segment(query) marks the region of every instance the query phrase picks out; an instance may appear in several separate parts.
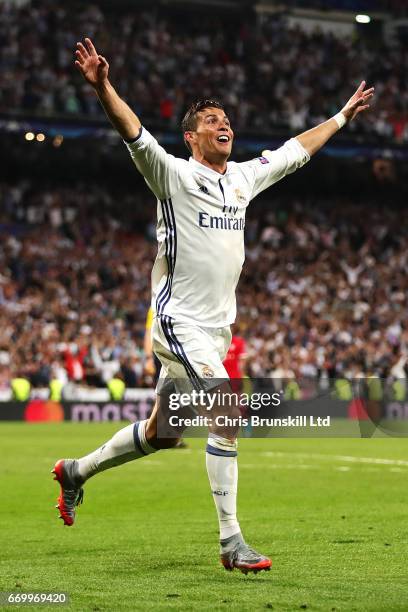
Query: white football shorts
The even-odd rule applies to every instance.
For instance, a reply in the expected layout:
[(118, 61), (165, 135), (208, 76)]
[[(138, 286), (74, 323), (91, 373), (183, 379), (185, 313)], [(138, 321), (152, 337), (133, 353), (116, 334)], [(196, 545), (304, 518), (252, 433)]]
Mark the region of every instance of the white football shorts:
[(157, 394), (165, 389), (167, 393), (172, 387), (178, 393), (189, 393), (193, 389), (210, 389), (220, 385), (224, 381), (230, 379), (223, 364), (231, 342), (232, 335), (230, 327), (214, 328), (201, 327), (197, 325), (183, 322), (178, 322), (166, 315), (154, 319), (152, 330), (152, 336), (153, 350), (159, 359), (162, 365), (156, 390)]

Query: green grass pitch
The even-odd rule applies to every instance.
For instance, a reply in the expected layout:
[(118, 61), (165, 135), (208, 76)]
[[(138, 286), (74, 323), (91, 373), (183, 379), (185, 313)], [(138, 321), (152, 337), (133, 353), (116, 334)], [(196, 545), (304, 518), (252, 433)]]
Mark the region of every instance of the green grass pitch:
[[(106, 472), (86, 483), (84, 504), (79, 510), (74, 528), (63, 527), (54, 505), (59, 490), (50, 473), (56, 459), (66, 456), (80, 456), (102, 444), (121, 424), (42, 424), (4, 423), (0, 425), (1, 445), (1, 508), (0, 591), (64, 591), (70, 594), (70, 604), (64, 609), (97, 611), (140, 610), (221, 610), (254, 611), (261, 610), (390, 611), (408, 609), (408, 542), (407, 503), (408, 441), (403, 439), (241, 439), (239, 445), (240, 478), (239, 517), (247, 542), (273, 558), (272, 571), (255, 576), (225, 571), (219, 563), (216, 512), (209, 489), (205, 467), (205, 440), (190, 440), (188, 450), (169, 450)], [(28, 609), (15, 606), (6, 609)]]

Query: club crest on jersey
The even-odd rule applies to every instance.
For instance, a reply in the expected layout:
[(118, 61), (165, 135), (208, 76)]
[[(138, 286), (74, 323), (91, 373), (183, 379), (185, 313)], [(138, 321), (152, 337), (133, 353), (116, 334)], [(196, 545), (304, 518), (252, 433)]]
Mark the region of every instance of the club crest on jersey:
[(270, 163), (268, 159), (266, 157), (262, 156), (258, 157), (258, 159), (259, 160), (261, 164), (266, 164)]
[(243, 204), (246, 204), (246, 199), (239, 188), (237, 188), (234, 190), (237, 201)]
[(204, 366), (202, 369), (202, 376), (205, 378), (213, 378), (214, 376), (214, 371), (208, 366)]

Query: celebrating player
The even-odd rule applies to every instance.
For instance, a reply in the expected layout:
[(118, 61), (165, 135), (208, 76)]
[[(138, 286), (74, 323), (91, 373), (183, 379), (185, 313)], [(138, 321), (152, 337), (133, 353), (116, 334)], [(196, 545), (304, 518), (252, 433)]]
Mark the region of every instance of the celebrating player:
[[(152, 328), (153, 348), (162, 365), (157, 392), (157, 401), (150, 418), (123, 428), (98, 449), (83, 458), (58, 460), (53, 470), (61, 487), (58, 506), (65, 525), (73, 525), (76, 507), (82, 499), (84, 481), (107, 469), (175, 445), (178, 438), (161, 437), (158, 424), (167, 410), (169, 391), (187, 388), (229, 389), (228, 376), (222, 363), (231, 341), (230, 327), (236, 316), (235, 290), (244, 260), (244, 232), (246, 207), (256, 195), (305, 164), (342, 126), (367, 109), (374, 88), (366, 89), (364, 80), (341, 111), (331, 119), (291, 139), (276, 151), (264, 151), (261, 156), (243, 163), (228, 162), (234, 139), (234, 133), (223, 106), (215, 100), (200, 100), (189, 108), (182, 122), (183, 138), (192, 156), (188, 161), (169, 155), (146, 129), (135, 114), (116, 92), (108, 78), (109, 65), (106, 59), (98, 54), (90, 39), (86, 38), (83, 44), (78, 42), (76, 67), (93, 87), (109, 119), (125, 142), (133, 161), (158, 201), (158, 252), (152, 274), (152, 302), (155, 314)], [(242, 572), (266, 570), (272, 565), (270, 559), (249, 547), (242, 536), (236, 513), (237, 480), (238, 480), (236, 435), (214, 425), (209, 432), (206, 457), (209, 480), (219, 520), (221, 561), (226, 569), (239, 568)]]

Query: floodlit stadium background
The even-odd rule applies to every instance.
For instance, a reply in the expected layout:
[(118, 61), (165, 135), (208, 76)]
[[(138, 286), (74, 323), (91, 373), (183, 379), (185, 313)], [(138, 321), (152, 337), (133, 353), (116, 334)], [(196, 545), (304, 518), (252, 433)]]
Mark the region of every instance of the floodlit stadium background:
[(246, 160), (335, 114), (363, 78), (376, 87), (376, 100), (369, 114), (337, 135), (309, 166), (265, 192), (249, 206), (246, 233), (246, 262), (238, 290), (237, 332), (247, 343), (247, 375), (258, 378), (273, 376), (313, 378), (375, 376), (390, 380), (406, 379), (408, 284), (408, 209), (408, 14), (405, 2), (349, 0), (282, 2), (179, 1), (64, 3), (41, 1), (0, 3), (0, 115), (2, 176), (0, 182), (0, 398), (13, 398), (11, 383), (16, 377), (29, 380), (31, 398), (48, 398), (51, 380), (61, 380), (65, 399), (108, 399), (107, 382), (120, 371), (131, 399), (133, 388), (152, 389), (152, 377), (145, 371), (144, 336), (150, 297), (150, 272), (155, 253), (155, 199), (135, 170), (120, 139), (110, 127), (94, 95), (72, 65), (76, 41), (88, 34), (110, 62), (111, 81), (148, 127), (171, 153), (187, 157), (179, 129), (180, 118), (190, 102), (200, 96), (218, 97), (225, 103), (237, 137), (232, 159)]
[[(0, 393), (1, 503), (0, 608), (7, 602), (1, 592), (66, 592), (70, 610), (115, 611), (224, 610), (242, 612), (303, 610), (385, 612), (407, 610), (406, 476), (408, 468), (406, 440), (387, 436), (362, 419), (356, 402), (336, 400), (354, 419), (342, 420), (360, 429), (360, 439), (239, 439), (239, 519), (249, 543), (274, 559), (272, 572), (251, 577), (224, 571), (219, 562), (215, 509), (205, 470), (205, 440), (188, 438), (188, 448), (164, 451), (108, 471), (89, 480), (74, 528), (62, 527), (55, 506), (58, 489), (49, 471), (59, 457), (81, 457), (107, 440), (123, 425), (110, 421), (145, 419), (154, 396), (151, 377), (145, 373), (144, 334), (150, 295), (150, 272), (155, 253), (155, 201), (73, 64), (75, 43), (89, 34), (110, 61), (113, 82), (148, 127), (173, 154), (187, 156), (178, 127), (181, 113), (195, 96), (217, 95), (226, 103), (237, 135), (233, 160), (249, 159), (339, 111), (363, 77), (376, 87), (376, 101), (369, 116), (339, 133), (305, 168), (273, 187), (250, 205), (246, 229), (247, 259), (238, 292), (238, 328), (247, 343), (247, 373), (254, 378), (291, 374), (306, 381), (308, 392), (334, 376), (343, 382), (360, 375), (386, 377), (395, 410), (408, 419), (406, 395), (407, 303), (408, 12), (406, 0), (309, 0), (286, 2), (224, 0), (65, 2), (0, 2)], [(124, 402), (109, 400), (107, 382), (119, 369), (127, 385)], [(10, 385), (15, 377), (28, 381), (30, 401), (16, 401)], [(59, 393), (52, 381), (61, 381), (63, 401), (54, 401)], [(301, 415), (306, 401), (295, 400), (296, 410)]]

